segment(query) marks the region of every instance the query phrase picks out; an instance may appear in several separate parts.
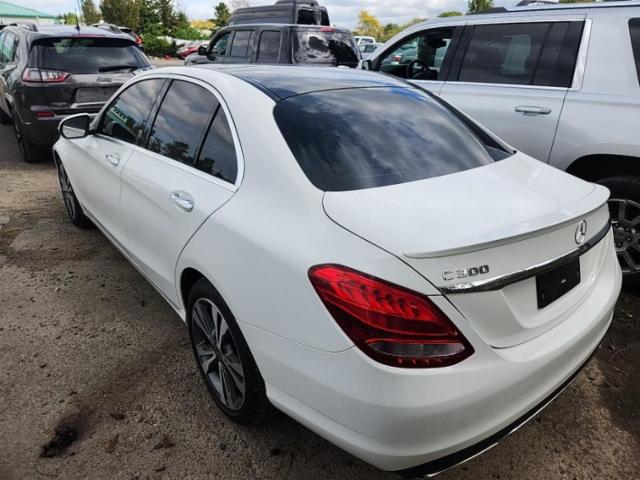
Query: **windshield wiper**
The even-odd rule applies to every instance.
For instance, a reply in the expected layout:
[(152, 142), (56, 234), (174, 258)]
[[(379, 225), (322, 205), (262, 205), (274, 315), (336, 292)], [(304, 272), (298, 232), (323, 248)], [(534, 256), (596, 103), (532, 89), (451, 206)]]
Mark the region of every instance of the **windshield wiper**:
[(101, 67), (97, 70), (102, 73), (104, 72), (117, 71), (132, 71), (141, 68), (137, 65), (112, 65), (114, 66), (109, 66)]

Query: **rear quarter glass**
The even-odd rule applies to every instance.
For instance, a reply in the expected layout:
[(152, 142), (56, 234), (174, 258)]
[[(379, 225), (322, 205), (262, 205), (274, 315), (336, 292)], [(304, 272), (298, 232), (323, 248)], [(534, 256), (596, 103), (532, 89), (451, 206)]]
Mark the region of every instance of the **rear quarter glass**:
[[(452, 111), (423, 91), (412, 87), (388, 87), (351, 89), (317, 92), (291, 97), (278, 103), (274, 110), (275, 119), (293, 154), (308, 178), (319, 189), (325, 191), (343, 191), (377, 187), (420, 180), (449, 174), (489, 164), (495, 161), (486, 144)], [(508, 152), (500, 152), (499, 158), (507, 157)]]

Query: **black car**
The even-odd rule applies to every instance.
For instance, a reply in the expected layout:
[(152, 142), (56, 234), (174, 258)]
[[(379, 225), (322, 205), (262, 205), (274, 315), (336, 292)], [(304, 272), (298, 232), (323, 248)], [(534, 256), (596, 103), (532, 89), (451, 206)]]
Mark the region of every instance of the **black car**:
[(360, 59), (360, 53), (350, 30), (326, 26), (291, 24), (280, 24), (266, 23), (262, 24), (229, 26), (218, 31), (207, 47), (200, 47), (197, 54), (189, 56), (185, 61), (186, 65), (205, 63), (222, 63), (226, 64), (241, 63), (306, 64), (356, 67)]
[(139, 70), (151, 68), (149, 61), (136, 45), (130, 36), (90, 27), (58, 26), (7, 26), (0, 34), (0, 123), (13, 125), (23, 159), (28, 162), (49, 158), (51, 147), (58, 137), (57, 125), (66, 116), (78, 113), (96, 113), (118, 88)]

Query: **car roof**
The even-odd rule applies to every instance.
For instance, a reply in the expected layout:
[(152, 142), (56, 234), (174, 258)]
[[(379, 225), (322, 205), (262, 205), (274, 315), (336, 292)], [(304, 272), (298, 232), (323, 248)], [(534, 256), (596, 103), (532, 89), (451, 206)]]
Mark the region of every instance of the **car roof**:
[(464, 23), (471, 20), (480, 20), (507, 19), (516, 14), (526, 16), (547, 15), (551, 16), (555, 13), (559, 13), (566, 12), (578, 14), (592, 14), (600, 10), (616, 8), (636, 8), (640, 7), (640, 0), (623, 0), (621, 1), (610, 1), (585, 3), (533, 4), (524, 6), (502, 7), (498, 7), (485, 11), (488, 13), (470, 14), (460, 16), (444, 17), (439, 17), (426, 20), (409, 27), (398, 34), (405, 37), (407, 33), (412, 33), (425, 27), (436, 26), (440, 24), (452, 25)]
[(346, 28), (320, 25), (300, 24), (276, 23), (250, 23), (245, 24), (235, 24), (226, 26), (218, 31), (235, 29), (256, 28), (287, 28), (289, 27), (302, 29), (336, 31), (341, 32), (350, 32), (350, 30)]
[(187, 67), (178, 67), (184, 69), (179, 73), (199, 71), (199, 75), (206, 81), (207, 71), (217, 71), (235, 77), (248, 83), (267, 94), (276, 101), (282, 100), (294, 96), (320, 91), (372, 87), (413, 87), (410, 84), (398, 78), (362, 70), (347, 68), (319, 66), (287, 66), (265, 65), (228, 65), (203, 64)]
[(123, 33), (117, 33), (101, 28), (82, 26), (78, 28), (73, 25), (37, 25), (33, 29), (26, 26), (12, 26), (14, 31), (28, 34), (32, 40), (41, 38), (54, 37), (93, 36), (124, 39), (131, 40), (129, 36)]

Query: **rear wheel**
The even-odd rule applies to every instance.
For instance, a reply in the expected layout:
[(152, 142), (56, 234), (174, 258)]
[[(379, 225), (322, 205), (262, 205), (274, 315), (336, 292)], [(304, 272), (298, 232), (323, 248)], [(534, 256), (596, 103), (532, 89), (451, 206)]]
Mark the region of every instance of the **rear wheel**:
[(5, 112), (1, 107), (0, 110), (0, 124), (8, 125), (12, 123), (12, 119), (11, 116), (6, 113)]
[(233, 315), (224, 301), (208, 281), (202, 279), (196, 282), (189, 295), (188, 308), (188, 323), (193, 352), (201, 375), (211, 396), (219, 408), (232, 420), (241, 424), (260, 423), (269, 417), (273, 409), (266, 396), (264, 383), (253, 358)]
[(619, 176), (604, 178), (597, 182), (609, 188), (612, 193), (608, 203), (610, 212), (616, 251), (622, 270), (626, 278), (640, 279), (640, 177), (630, 176)]
[(18, 118), (14, 118), (13, 121), (14, 133), (22, 159), (28, 163), (34, 163), (40, 160), (41, 149), (23, 135), (23, 131), (20, 125), (20, 122)]
[(94, 225), (91, 221), (84, 213), (81, 206), (76, 197), (72, 186), (62, 162), (58, 160), (56, 163), (61, 191), (66, 210), (71, 221), (75, 225), (81, 228), (89, 228)]

